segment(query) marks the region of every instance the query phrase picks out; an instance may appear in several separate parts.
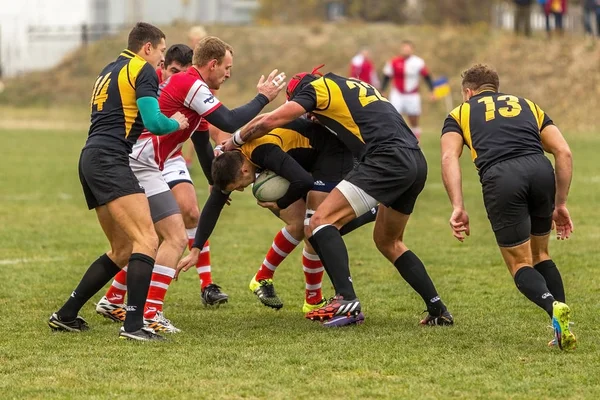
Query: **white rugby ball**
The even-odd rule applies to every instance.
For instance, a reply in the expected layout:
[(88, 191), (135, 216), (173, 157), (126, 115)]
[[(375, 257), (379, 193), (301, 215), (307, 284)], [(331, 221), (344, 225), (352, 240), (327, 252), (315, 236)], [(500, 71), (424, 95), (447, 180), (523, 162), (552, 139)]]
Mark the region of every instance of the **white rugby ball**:
[(286, 193), (290, 184), (289, 181), (269, 170), (264, 170), (257, 176), (252, 189), (252, 193), (257, 200), (264, 202), (270, 202), (278, 200)]

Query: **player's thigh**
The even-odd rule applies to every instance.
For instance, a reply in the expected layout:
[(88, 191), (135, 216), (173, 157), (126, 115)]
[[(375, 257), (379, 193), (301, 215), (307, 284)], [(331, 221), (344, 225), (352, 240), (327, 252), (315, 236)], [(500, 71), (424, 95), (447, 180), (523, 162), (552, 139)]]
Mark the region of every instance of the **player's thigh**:
[(110, 244), (112, 250), (107, 254), (115, 264), (122, 268), (127, 265), (128, 260), (132, 252), (132, 243), (129, 237), (123, 229), (116, 222), (108, 210), (108, 206), (100, 206), (95, 209), (97, 217), (102, 229)]
[(531, 229), (528, 200), (529, 178), (514, 159), (495, 164), (485, 171), (481, 179), (484, 203), (489, 221), (495, 234), (497, 243), (501, 247), (513, 247), (529, 241)]
[(194, 185), (188, 182), (181, 182), (174, 186), (173, 186), (171, 190), (180, 209), (186, 229), (190, 229), (194, 228), (198, 225), (200, 210), (199, 212), (198, 202)]
[(529, 198), (529, 213), (531, 217), (531, 236), (545, 236), (550, 233), (552, 226), (552, 217), (555, 206), (555, 196), (556, 190), (554, 170), (548, 158), (541, 154), (536, 156), (523, 157), (522, 163), (522, 167), (529, 171), (531, 175), (530, 181)]
[(154, 223), (155, 230), (162, 241), (161, 247), (166, 243), (171, 247), (179, 249), (182, 253), (187, 244), (188, 240), (183, 220), (181, 214), (177, 213), (165, 217)]
[[(324, 225), (333, 225), (339, 228), (357, 216), (357, 212), (364, 213), (362, 210), (367, 206), (369, 196), (359, 188), (346, 181), (342, 181), (337, 187), (332, 190), (316, 209), (309, 222), (309, 229), (311, 233), (318, 227)], [(377, 201), (370, 198), (373, 203)]]
[(377, 214), (373, 234), (373, 239), (377, 245), (385, 245), (399, 241), (402, 243), (406, 226), (410, 217), (410, 215), (399, 212), (391, 208), (380, 205)]
[[(173, 220), (173, 216), (183, 227), (183, 221), (179, 207), (179, 206), (171, 190), (167, 190), (162, 192), (149, 197), (148, 196), (148, 201), (152, 222), (156, 225), (160, 222), (166, 219)], [(163, 236), (161, 232), (157, 230), (156, 231), (162, 239), (166, 239), (168, 236)]]
[(520, 268), (528, 266), (532, 267), (533, 265), (530, 242), (528, 239), (526, 242), (514, 246), (506, 247), (500, 247), (501, 254), (509, 271), (513, 277)]
[(158, 238), (152, 222), (148, 201), (145, 194), (138, 193), (117, 198), (107, 204), (107, 208), (113, 219), (120, 229), (124, 231), (134, 245), (142, 245), (151, 250), (156, 251), (158, 244)]

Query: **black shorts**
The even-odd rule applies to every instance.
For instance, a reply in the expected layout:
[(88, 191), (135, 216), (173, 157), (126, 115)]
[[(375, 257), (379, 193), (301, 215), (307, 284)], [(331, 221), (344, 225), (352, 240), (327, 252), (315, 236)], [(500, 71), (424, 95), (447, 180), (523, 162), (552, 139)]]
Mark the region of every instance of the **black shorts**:
[(418, 196), (424, 188), (427, 177), (427, 162), (420, 149), (412, 149), (395, 146), (389, 146), (381, 145), (368, 152), (344, 179), (362, 189), (369, 195), (384, 205), (409, 216), (412, 212)]
[(531, 235), (547, 235), (551, 229), (555, 197), (555, 177), (553, 168), (548, 158), (541, 154), (518, 157), (494, 164), (485, 171), (481, 178), (484, 202), (491, 225), (499, 245), (503, 247), (512, 247), (526, 242)]
[(316, 159), (311, 169), (311, 174), (314, 178), (314, 182), (313, 190), (325, 192), (330, 192), (337, 184), (343, 180), (348, 173), (352, 170), (354, 163), (354, 159), (352, 153), (337, 137), (332, 134), (323, 134), (311, 139), (311, 143), (318, 151)]
[(144, 189), (140, 185), (137, 179), (129, 166), (129, 157), (127, 153), (116, 150), (110, 150), (102, 148), (84, 148), (81, 153), (79, 163), (79, 176), (87, 204), (90, 210), (103, 205), (111, 201), (124, 196), (139, 193), (144, 193)]

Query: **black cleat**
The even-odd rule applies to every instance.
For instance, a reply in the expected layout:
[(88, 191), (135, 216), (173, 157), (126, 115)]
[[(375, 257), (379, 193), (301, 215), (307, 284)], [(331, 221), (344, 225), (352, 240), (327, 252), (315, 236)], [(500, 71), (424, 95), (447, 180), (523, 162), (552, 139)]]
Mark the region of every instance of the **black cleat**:
[(125, 331), (124, 327), (121, 327), (119, 335), (120, 339), (132, 340), (141, 341), (162, 341), (166, 340), (164, 337), (155, 333), (154, 330), (144, 327), (138, 330), (133, 332), (129, 332)]
[(257, 281), (254, 276), (250, 283), (249, 287), (252, 292), (256, 295), (263, 305), (278, 310), (283, 307), (283, 303), (280, 298), (276, 294), (272, 279), (265, 279)]
[(54, 331), (73, 332), (80, 332), (89, 330), (89, 325), (81, 316), (77, 316), (74, 320), (70, 321), (64, 321), (60, 320), (57, 314), (53, 313), (50, 318), (48, 322), (49, 327)]
[(453, 325), (454, 322), (453, 317), (449, 311), (445, 310), (438, 316), (434, 316), (428, 313), (428, 315), (422, 320), (420, 322), (421, 325), (436, 326), (438, 325), (445, 326)]
[(228, 295), (221, 291), (221, 286), (214, 284), (210, 284), (202, 289), (201, 294), (201, 300), (204, 305), (207, 306), (219, 305), (228, 302)]

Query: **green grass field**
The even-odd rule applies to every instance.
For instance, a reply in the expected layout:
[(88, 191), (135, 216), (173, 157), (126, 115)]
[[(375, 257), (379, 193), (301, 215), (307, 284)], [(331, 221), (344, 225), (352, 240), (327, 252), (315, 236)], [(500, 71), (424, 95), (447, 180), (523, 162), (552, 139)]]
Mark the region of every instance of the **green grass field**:
[[(198, 277), (191, 270), (170, 287), (165, 312), (183, 332), (164, 343), (134, 343), (117, 340), (118, 325), (98, 316), (90, 303), (81, 312), (93, 329), (83, 334), (50, 333), (45, 321), (66, 299), (91, 261), (108, 248), (93, 212), (87, 211), (77, 176), (77, 161), (86, 131), (52, 131), (2, 130), (0, 136), (4, 144), (0, 161), (0, 327), (0, 398), (268, 398), (272, 399), (363, 398), (476, 398), (495, 399), (600, 398), (600, 329), (598, 264), (600, 177), (597, 160), (600, 138), (594, 135), (569, 136), (574, 153), (575, 175), (569, 204), (576, 229), (571, 241), (551, 243), (551, 251), (562, 272), (580, 346), (569, 354), (545, 346), (552, 334), (546, 315), (519, 294), (502, 262), (484, 212), (478, 179), (465, 153), (465, 193), (473, 234), (463, 245), (453, 239), (448, 228), (449, 204), (440, 180), (438, 133), (427, 132), (424, 147), (430, 165), (429, 179), (407, 231), (407, 244), (423, 259), (437, 287), (456, 319), (455, 327), (424, 328), (417, 325), (424, 307), (421, 300), (376, 250), (371, 240), (371, 226), (354, 232), (347, 239), (355, 285), (367, 317), (365, 325), (331, 331), (302, 318), (303, 281), (299, 249), (277, 271), (276, 286), (286, 306), (277, 313), (259, 304), (247, 285), (282, 223), (255, 204), (249, 192), (234, 195), (234, 204), (226, 209), (211, 243), (214, 277), (230, 296), (230, 303), (218, 309), (205, 309), (200, 305)], [(200, 199), (206, 198), (206, 188), (198, 167), (194, 170)], [(328, 280), (324, 286), (327, 297), (333, 293)]]

